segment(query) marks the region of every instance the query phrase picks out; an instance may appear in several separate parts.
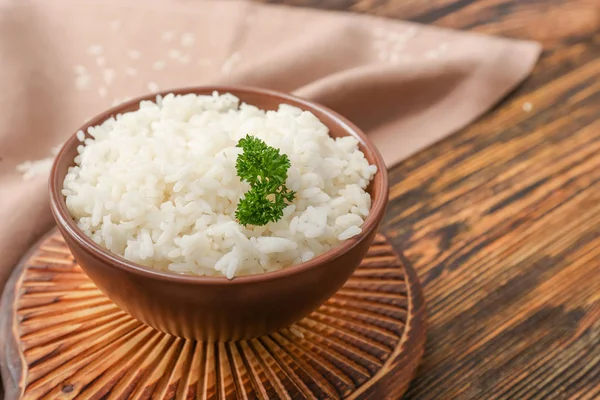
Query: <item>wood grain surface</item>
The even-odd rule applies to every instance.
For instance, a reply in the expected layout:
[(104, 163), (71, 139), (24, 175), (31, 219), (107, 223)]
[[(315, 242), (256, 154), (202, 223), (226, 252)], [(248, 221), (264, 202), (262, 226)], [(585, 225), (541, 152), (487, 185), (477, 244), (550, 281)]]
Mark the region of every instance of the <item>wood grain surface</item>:
[(177, 338), (143, 325), (120, 309), (99, 290), (76, 263), (59, 232), (54, 230), (36, 245), (13, 272), (2, 297), (0, 312), (0, 365), (5, 383), (7, 400), (18, 399), (206, 399), (228, 400), (243, 399), (396, 399), (405, 392), (419, 364), (425, 340), (425, 314), (421, 289), (414, 270), (382, 235), (377, 235), (360, 266), (335, 296), (310, 315), (286, 329), (256, 339), (224, 343), (206, 343)]
[[(429, 334), (424, 360), (406, 399), (600, 399), (600, 0), (285, 0), (270, 2), (374, 14), (440, 26), (541, 41), (545, 50), (531, 78), (505, 101), (473, 125), (403, 162), (391, 171), (392, 198), (384, 230), (415, 265), (424, 286), (429, 318)], [(525, 103), (533, 105), (530, 113), (522, 110)]]

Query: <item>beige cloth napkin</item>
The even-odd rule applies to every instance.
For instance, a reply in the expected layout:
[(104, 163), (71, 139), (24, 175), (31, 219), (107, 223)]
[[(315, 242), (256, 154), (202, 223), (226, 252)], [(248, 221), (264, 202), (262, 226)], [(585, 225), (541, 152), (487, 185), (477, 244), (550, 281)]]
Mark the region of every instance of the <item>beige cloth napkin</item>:
[(15, 168), (26, 160), (43, 159), (87, 119), (119, 101), (159, 89), (220, 83), (252, 85), (293, 93), (321, 103), (347, 116), (372, 137), (389, 166), (466, 125), (488, 109), (528, 76), (539, 54), (539, 44), (457, 32), (368, 16), (232, 1), (185, 2), (180, 0), (126, 1), (54, 1), (1, 0), (0, 5), (0, 262), (0, 289), (21, 256), (35, 240), (53, 225), (47, 204), (45, 164), (33, 164), (40, 171), (31, 179), (25, 179)]

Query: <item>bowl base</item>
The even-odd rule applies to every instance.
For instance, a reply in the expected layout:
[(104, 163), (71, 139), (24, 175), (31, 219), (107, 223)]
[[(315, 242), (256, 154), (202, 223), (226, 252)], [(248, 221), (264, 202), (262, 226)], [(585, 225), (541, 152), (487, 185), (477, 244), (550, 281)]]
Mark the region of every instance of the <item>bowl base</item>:
[(415, 271), (401, 254), (397, 254), (383, 235), (378, 234), (364, 260), (341, 290), (331, 299), (308, 317), (281, 331), (252, 340), (223, 343), (207, 343), (173, 337), (142, 324), (121, 310), (99, 291), (75, 262), (61, 236), (54, 229), (31, 249), (14, 271), (3, 293), (0, 311), (0, 362), (6, 398), (52, 399), (61, 397), (178, 399), (293, 398), (398, 398), (405, 392), (423, 353), (425, 337), (423, 296)]

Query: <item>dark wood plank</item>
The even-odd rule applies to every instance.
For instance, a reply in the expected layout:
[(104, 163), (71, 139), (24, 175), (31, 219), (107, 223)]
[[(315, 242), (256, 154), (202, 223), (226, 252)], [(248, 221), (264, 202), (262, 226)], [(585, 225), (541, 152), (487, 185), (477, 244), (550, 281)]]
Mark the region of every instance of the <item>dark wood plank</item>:
[[(499, 106), (470, 127), (413, 156), (390, 172), (392, 198), (384, 228), (396, 247), (404, 249), (422, 277), (429, 313), (429, 333), (424, 361), (406, 397), (410, 399), (600, 399), (600, 2), (596, 0), (552, 0), (540, 1), (504, 0), (286, 0), (270, 2), (367, 13), (543, 42), (544, 53), (531, 78)], [(534, 105), (530, 113), (522, 110), (526, 101)]]
[(458, 29), (467, 29), (485, 33), (540, 41), (547, 47), (554, 46), (565, 41), (570, 42), (592, 37), (597, 34), (600, 27), (600, 1), (594, 0), (427, 0), (257, 0), (265, 3), (282, 4), (332, 10), (344, 10), (407, 20)]

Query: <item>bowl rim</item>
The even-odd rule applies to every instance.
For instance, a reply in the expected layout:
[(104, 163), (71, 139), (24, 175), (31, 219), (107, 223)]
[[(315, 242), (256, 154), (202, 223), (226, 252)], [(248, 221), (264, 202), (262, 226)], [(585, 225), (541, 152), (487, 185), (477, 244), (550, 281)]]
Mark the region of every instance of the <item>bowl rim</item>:
[[(267, 89), (246, 86), (230, 85), (206, 85), (174, 88), (140, 96), (110, 108), (90, 119), (64, 142), (52, 165), (49, 178), (50, 208), (56, 222), (63, 234), (66, 232), (77, 245), (91, 255), (104, 261), (107, 265), (148, 278), (191, 284), (222, 285), (234, 285), (260, 283), (286, 278), (322, 266), (348, 252), (364, 240), (373, 230), (378, 228), (386, 209), (389, 193), (389, 186), (386, 166), (380, 153), (366, 134), (346, 118), (325, 106), (289, 94)], [(82, 131), (87, 132), (87, 127), (99, 125), (107, 119), (145, 100), (155, 101), (157, 96), (165, 96), (171, 93), (176, 95), (191, 94), (208, 94), (216, 91), (220, 93), (230, 93), (238, 97), (244, 94), (250, 94), (276, 98), (282, 103), (288, 103), (312, 112), (316, 111), (327, 118), (332, 123), (340, 126), (347, 134), (355, 137), (367, 151), (365, 156), (378, 167), (372, 182), (378, 181), (380, 188), (378, 197), (372, 196), (372, 202), (369, 214), (363, 223), (361, 233), (349, 239), (308, 261), (271, 272), (234, 277), (230, 279), (224, 276), (200, 276), (179, 274), (175, 272), (163, 271), (144, 266), (128, 260), (103, 248), (97, 244), (78, 227), (68, 211), (62, 191), (63, 181), (59, 180), (58, 169), (62, 163), (67, 162), (72, 166), (73, 160), (65, 161), (67, 154), (72, 147), (78, 145), (77, 132)]]

